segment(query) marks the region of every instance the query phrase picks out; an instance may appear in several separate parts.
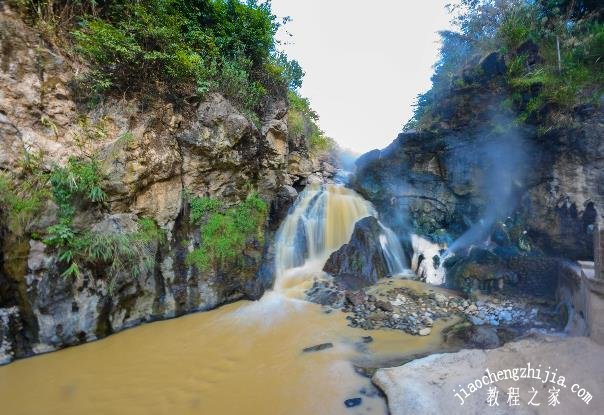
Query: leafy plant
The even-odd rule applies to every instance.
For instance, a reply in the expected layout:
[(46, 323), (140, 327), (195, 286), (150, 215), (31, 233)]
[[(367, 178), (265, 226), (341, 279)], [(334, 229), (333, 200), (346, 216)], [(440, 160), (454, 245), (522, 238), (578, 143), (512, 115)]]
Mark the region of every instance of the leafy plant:
[(190, 217), (192, 222), (200, 226), (201, 241), (199, 246), (189, 253), (187, 260), (201, 270), (212, 268), (216, 269), (237, 263), (249, 241), (253, 239), (263, 242), (263, 228), (268, 210), (267, 204), (254, 191), (242, 203), (230, 208), (225, 208), (222, 202), (214, 198), (200, 197), (193, 198), (190, 202), (191, 210)]
[(0, 172), (0, 216), (6, 223), (9, 231), (17, 235), (23, 235), (32, 221), (41, 211), (45, 203), (50, 197), (51, 193), (49, 187), (49, 173), (42, 168), (41, 161), (41, 155), (26, 153), (19, 171), (13, 172)]
[[(430, 128), (438, 119), (439, 102), (447, 98), (459, 77), (477, 67), (478, 59), (493, 51), (498, 51), (504, 55), (508, 69), (506, 77), (508, 93), (521, 122), (544, 122), (541, 116), (547, 116), (550, 123), (571, 119), (564, 115), (576, 104), (587, 101), (597, 102), (601, 98), (604, 81), (604, 24), (600, 22), (601, 9), (590, 2), (570, 2), (563, 0), (532, 1), (520, 0), (460, 0), (456, 5), (451, 7), (457, 31), (442, 32), (441, 56), (435, 67), (431, 90), (419, 96), (412, 120), (407, 124), (406, 128)], [(525, 47), (521, 48), (524, 42), (531, 40)]]
[(306, 138), (309, 148), (313, 154), (322, 153), (335, 149), (335, 142), (324, 134), (317, 124), (319, 119), (317, 113), (310, 107), (310, 103), (308, 99), (303, 97), (294, 91), (289, 91), (288, 96), (289, 103), (288, 118), (287, 116), (289, 134), (298, 137), (302, 136)]
[(159, 231), (153, 221), (149, 219), (140, 219), (137, 232), (124, 233), (116, 232), (74, 231), (69, 224), (64, 222), (51, 226), (48, 230), (48, 236), (45, 241), (49, 245), (59, 248), (59, 260), (68, 266), (61, 275), (65, 278), (80, 278), (82, 267), (86, 265), (99, 266), (104, 268), (110, 277), (109, 282), (109, 289), (112, 291), (120, 274), (126, 272), (130, 273), (136, 278), (153, 266), (153, 254), (152, 243), (164, 240), (163, 232)]
[(59, 216), (62, 221), (70, 222), (75, 212), (75, 201), (76, 197), (81, 197), (93, 203), (104, 202), (106, 199), (106, 195), (100, 185), (102, 178), (99, 164), (94, 158), (86, 161), (71, 157), (65, 167), (55, 166), (51, 172), (50, 179), (52, 186), (52, 191), (54, 200), (59, 208)]

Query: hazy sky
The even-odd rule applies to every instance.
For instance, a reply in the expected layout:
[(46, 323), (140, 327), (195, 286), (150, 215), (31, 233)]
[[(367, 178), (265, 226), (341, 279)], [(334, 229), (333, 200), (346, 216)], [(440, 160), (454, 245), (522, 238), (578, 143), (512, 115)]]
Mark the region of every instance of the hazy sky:
[[(298, 60), (306, 73), (301, 93), (311, 99), (312, 106), (319, 115), (321, 128), (343, 147), (362, 152), (386, 146), (393, 140), (411, 115), (415, 96), (429, 88), (432, 66), (437, 59), (438, 43), (437, 31), (449, 28), (449, 20), (444, 5), (452, 0), (373, 0), (369, 1), (349, 0), (272, 0), (273, 11), (278, 17), (289, 16), (293, 19), (280, 32), (278, 38), (291, 43), (281, 47), (289, 56)], [(285, 32), (292, 33), (291, 39)]]

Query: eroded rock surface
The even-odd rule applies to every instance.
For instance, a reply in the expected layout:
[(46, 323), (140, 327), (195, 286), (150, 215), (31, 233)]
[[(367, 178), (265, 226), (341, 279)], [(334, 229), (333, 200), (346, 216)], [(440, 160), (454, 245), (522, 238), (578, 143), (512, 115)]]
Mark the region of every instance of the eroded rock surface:
[(380, 279), (389, 275), (388, 266), (381, 247), (379, 239), (382, 232), (376, 217), (370, 216), (357, 221), (353, 233), (349, 242), (330, 255), (330, 256), (322, 270), (332, 275), (338, 284), (355, 289), (374, 284)]
[[(604, 348), (585, 337), (564, 338), (536, 336), (508, 344), (500, 348), (491, 350), (463, 350), (456, 353), (437, 354), (416, 360), (399, 367), (379, 369), (372, 380), (387, 396), (390, 411), (393, 415), (419, 413), (428, 415), (453, 414), (482, 414), (486, 413), (503, 414), (513, 413), (522, 414), (594, 414), (604, 412), (604, 401), (599, 394), (604, 377), (601, 369), (604, 365)], [(566, 387), (536, 379), (501, 380), (482, 387), (468, 397), (462, 392), (463, 401), (454, 395), (462, 388), (469, 392), (468, 384), (483, 379), (487, 367), (492, 374), (504, 369), (527, 368), (528, 363), (534, 369), (541, 369), (541, 379), (546, 377), (545, 370), (556, 370), (556, 382), (564, 375)], [(496, 387), (499, 392), (497, 406), (488, 406), (488, 387)], [(508, 398), (509, 388), (518, 388), (518, 406), (509, 406)], [(582, 388), (593, 396), (587, 405), (578, 395), (578, 391)], [(549, 398), (554, 388), (558, 390), (558, 405), (551, 406)], [(528, 406), (533, 395), (532, 388), (538, 392), (533, 403), (540, 406)], [(580, 356), (590, 356), (584, 360)], [(571, 390), (577, 384), (576, 391)]]
[[(381, 220), (403, 239), (414, 233), (465, 258), (472, 245), (480, 246), (494, 254), (497, 263), (480, 263), (471, 258), (465, 261), (480, 265), (474, 272), (467, 267), (462, 273), (483, 276), (476, 284), (483, 290), (498, 285), (505, 273), (507, 279), (551, 294), (555, 289), (557, 280), (548, 261), (552, 258), (567, 258), (573, 260), (591, 260), (593, 256), (593, 233), (596, 222), (604, 213), (604, 157), (604, 140), (604, 106), (585, 103), (561, 114), (554, 108), (546, 108), (541, 116), (518, 123), (512, 110), (506, 112), (500, 105), (510, 93), (504, 74), (506, 64), (497, 52), (469, 64), (459, 76), (464, 87), (453, 84), (446, 97), (434, 103), (428, 119), (421, 129), (404, 131), (385, 149), (372, 151), (358, 158), (352, 183), (354, 188), (376, 206)], [(441, 264), (432, 263), (435, 255), (432, 250), (423, 266), (419, 266), (421, 252), (409, 252), (419, 273), (432, 274), (441, 279), (443, 256)], [(534, 44), (524, 43), (519, 50), (530, 55), (533, 63), (539, 59)], [(458, 272), (451, 284), (464, 289), (461, 280)], [(412, 251), (416, 241), (407, 240), (407, 250)], [(537, 283), (535, 275), (543, 279)]]
[[(0, 5), (0, 171), (19, 171), (25, 153), (41, 156), (41, 169), (50, 170), (54, 164), (64, 165), (70, 156), (96, 155), (105, 178), (102, 186), (107, 195), (107, 205), (78, 211), (73, 221), (75, 229), (92, 229), (118, 234), (136, 229), (137, 219), (144, 217), (152, 219), (166, 233), (166, 241), (149, 246), (154, 265), (137, 276), (125, 270), (110, 278), (104, 268), (83, 269), (78, 279), (61, 278), (63, 268), (54, 251), (39, 240), (24, 240), (12, 235), (0, 223), (0, 308), (2, 315), (0, 326), (0, 362), (95, 339), (145, 321), (170, 317), (197, 310), (205, 310), (243, 297), (256, 298), (272, 283), (270, 271), (258, 277), (273, 232), (297, 194), (294, 184), (301, 189), (312, 175), (324, 178), (334, 173), (333, 168), (322, 171), (331, 159), (312, 156), (304, 135), (291, 136), (287, 129), (287, 99), (275, 96), (263, 104), (260, 125), (256, 124), (219, 93), (209, 93), (199, 103), (179, 105), (157, 99), (143, 103), (134, 98), (107, 98), (90, 109), (82, 104), (74, 86), (87, 68), (50, 46), (5, 6)], [(252, 188), (272, 207), (265, 226), (266, 235), (249, 240), (237, 266), (201, 271), (186, 261), (187, 253), (200, 243), (199, 228), (190, 223), (185, 195), (215, 197), (231, 207), (246, 198)], [(57, 207), (49, 201), (42, 214), (27, 231), (43, 235), (46, 228), (57, 222)]]

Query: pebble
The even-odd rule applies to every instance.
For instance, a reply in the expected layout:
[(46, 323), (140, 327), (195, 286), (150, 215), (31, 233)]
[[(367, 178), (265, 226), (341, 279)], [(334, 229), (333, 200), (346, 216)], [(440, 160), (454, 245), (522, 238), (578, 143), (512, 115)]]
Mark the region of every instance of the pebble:
[(482, 325), (485, 323), (482, 319), (475, 316), (469, 316), (470, 321), (475, 325)]
[(333, 347), (333, 343), (329, 343), (324, 343), (309, 347), (303, 349), (303, 352), (312, 352), (319, 351)]
[(357, 398), (353, 398), (345, 400), (344, 403), (347, 408), (350, 408), (355, 407), (361, 405), (362, 401), (362, 398), (358, 397)]
[(464, 317), (476, 326), (488, 325), (493, 326), (549, 326), (542, 321), (536, 324), (536, 315), (541, 308), (531, 308), (535, 304), (530, 302), (530, 298), (515, 298), (511, 301), (500, 296), (489, 296), (487, 301), (483, 300), (474, 301), (457, 297), (449, 297), (439, 292), (421, 293), (406, 288), (388, 287), (387, 291), (374, 295), (369, 295), (363, 290), (352, 293), (347, 292), (345, 296), (349, 300), (343, 307), (345, 312), (353, 313), (352, 317), (347, 317), (351, 326), (369, 330), (382, 328), (402, 330), (411, 334), (428, 335), (436, 320), (445, 317), (456, 315)]
[(509, 321), (507, 322), (512, 321), (512, 314), (508, 311), (501, 311), (499, 314), (499, 319), (502, 320)]

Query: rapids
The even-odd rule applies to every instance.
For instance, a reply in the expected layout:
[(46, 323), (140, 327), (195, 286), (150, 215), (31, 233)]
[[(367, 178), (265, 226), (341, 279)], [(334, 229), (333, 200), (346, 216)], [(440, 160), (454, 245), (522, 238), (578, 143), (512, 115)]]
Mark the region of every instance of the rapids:
[[(309, 185), (300, 195), (296, 203), (277, 233), (275, 245), (275, 278), (274, 291), (293, 297), (301, 297), (306, 289), (310, 287), (314, 278), (324, 278), (323, 267), (330, 255), (350, 240), (356, 222), (364, 217), (371, 216), (378, 217), (374, 207), (354, 191), (338, 184), (318, 185)], [(380, 244), (391, 275), (402, 276), (409, 274), (402, 248), (394, 232), (380, 223), (383, 232), (380, 236)]]
[[(345, 315), (339, 311), (326, 312), (321, 306), (303, 301), (302, 294), (315, 278), (328, 278), (321, 270), (329, 255), (349, 240), (357, 220), (376, 213), (371, 204), (341, 185), (311, 186), (301, 194), (276, 236), (275, 288), (257, 302), (240, 301), (215, 310), (140, 326), (99, 341), (15, 362), (0, 369), (0, 398), (2, 413), (31, 415), (36, 414), (225, 414), (386, 414), (388, 409), (368, 379), (356, 373), (352, 363), (383, 361), (437, 349), (441, 346), (440, 329), (443, 323), (436, 323), (432, 335), (419, 337), (392, 330), (364, 330), (347, 326)], [(392, 274), (403, 274), (406, 268), (400, 245), (391, 231), (383, 226), (384, 232), (380, 240)], [(301, 349), (326, 342), (332, 342), (335, 347), (317, 352), (303, 353)], [(345, 408), (344, 400), (361, 396), (363, 404), (353, 409)], [(361, 337), (370, 335), (373, 339), (372, 343), (364, 344)]]

